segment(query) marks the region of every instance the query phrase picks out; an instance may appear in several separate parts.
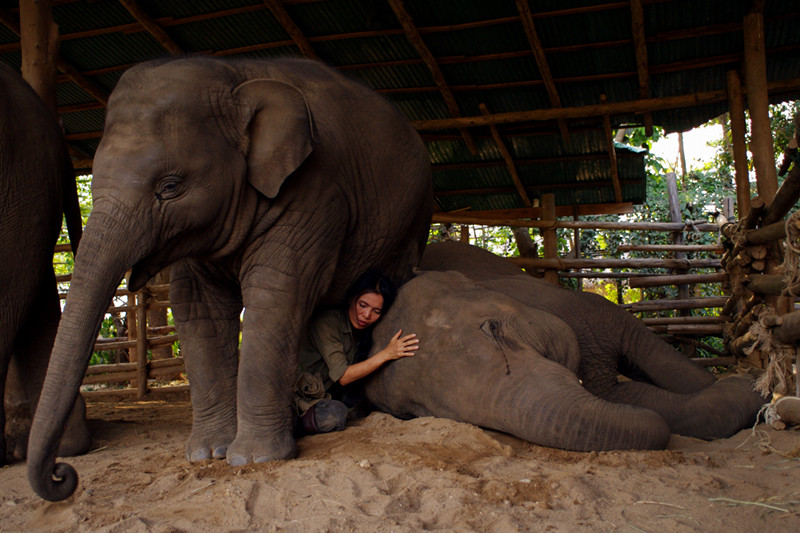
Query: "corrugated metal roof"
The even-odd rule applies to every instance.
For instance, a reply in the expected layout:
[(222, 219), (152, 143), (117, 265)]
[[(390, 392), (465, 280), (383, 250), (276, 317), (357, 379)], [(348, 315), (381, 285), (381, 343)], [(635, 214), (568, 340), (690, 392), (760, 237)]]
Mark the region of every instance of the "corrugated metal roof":
[[(404, 0), (401, 4), (415, 28), (409, 35), (389, 0), (285, 0), (280, 3), (304, 42), (324, 61), (383, 93), (418, 127), (431, 155), (438, 209), (506, 210), (525, 207), (503, 155), (487, 125), (441, 128), (423, 121), (482, 117), (481, 104), (492, 114), (551, 110), (559, 105), (550, 95), (516, 2), (468, 0)], [(728, 70), (743, 68), (743, 20), (753, 5), (749, 0), (642, 0), (649, 91), (640, 94), (630, 3), (595, 0), (538, 0), (527, 4), (561, 108), (583, 108), (605, 102), (615, 104), (725, 90)], [(79, 165), (89, 165), (103, 129), (104, 107), (92, 94), (108, 94), (128, 65), (168, 54), (166, 48), (117, 1), (88, 2), (54, 1), (53, 13), (62, 35), (61, 58), (91, 83), (60, 76), (56, 97), (73, 152), (86, 155)], [(555, 119), (497, 121), (494, 127), (506, 146), (527, 196), (535, 202), (543, 193), (554, 193), (559, 206), (616, 203), (602, 115), (587, 112), (562, 120), (569, 137), (564, 138)], [(139, 8), (186, 53), (258, 58), (301, 55), (302, 43), (293, 41), (292, 33), (260, 0), (138, 0)], [(800, 96), (800, 31), (800, 1), (772, 0), (763, 4), (768, 80), (789, 86), (771, 95), (773, 102)], [(724, 97), (699, 104), (651, 112), (654, 122), (669, 131), (687, 130), (727, 111)], [(618, 177), (624, 202), (642, 202), (645, 198), (644, 153), (616, 146)], [(0, 23), (0, 60), (19, 69), (20, 53), (13, 18), (19, 11), (11, 8), (8, 28)], [(643, 114), (623, 111), (608, 115), (613, 128), (643, 123)], [(425, 50), (419, 50), (416, 35), (421, 38)], [(456, 110), (446, 102), (452, 97)]]

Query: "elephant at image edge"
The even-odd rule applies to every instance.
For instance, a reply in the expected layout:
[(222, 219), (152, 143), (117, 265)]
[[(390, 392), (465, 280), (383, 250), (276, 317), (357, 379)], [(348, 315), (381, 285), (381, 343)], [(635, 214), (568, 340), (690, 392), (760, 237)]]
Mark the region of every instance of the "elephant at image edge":
[[(504, 431), (537, 444), (578, 451), (620, 449), (663, 449), (671, 432), (706, 439), (727, 437), (753, 424), (764, 400), (752, 390), (751, 378), (731, 377), (718, 380), (657, 337), (630, 313), (597, 295), (567, 290), (528, 275), (509, 262), (484, 250), (459, 243), (429, 244), (420, 264), (421, 274), (401, 288), (398, 299), (374, 331), (375, 345), (380, 346), (400, 327), (418, 334), (422, 346), (415, 357), (398, 360), (380, 370), (367, 384), (368, 398), (380, 409), (401, 417), (436, 415)], [(618, 374), (627, 375), (631, 380), (618, 381)]]
[[(103, 312), (125, 271), (132, 269), (127, 287), (136, 291), (154, 274), (172, 263), (170, 299), (191, 386), (194, 425), (185, 450), (190, 461), (225, 457), (233, 465), (294, 457), (297, 449), (292, 434), (291, 394), (301, 333), (316, 304), (338, 302), (357, 275), (372, 266), (398, 279), (409, 278), (424, 248), (433, 207), (430, 163), (423, 142), (401, 115), (378, 94), (319, 63), (297, 59), (229, 61), (197, 57), (142, 63), (125, 72), (110, 96), (104, 134), (94, 159), (92, 191), (94, 206), (86, 227), (69, 294), (31, 434), (28, 477), (36, 493), (48, 500), (61, 500), (73, 492), (78, 476), (68, 464), (55, 464), (55, 450), (67, 408), (79, 386)], [(241, 347), (238, 351), (240, 313), (244, 306)]]
[[(5, 399), (0, 415), (0, 465), (7, 460), (6, 433), (12, 446), (11, 455), (19, 460), (25, 457), (30, 419), (39, 396), (61, 311), (53, 267), (54, 249), (60, 230), (64, 211), (73, 248), (77, 250), (81, 232), (81, 221), (73, 169), (60, 128), (55, 118), (33, 90), (14, 69), (0, 62), (0, 223), (0, 248), (3, 258), (0, 262), (0, 397)], [(80, 398), (71, 413), (59, 455), (75, 455), (85, 452), (91, 443), (84, 415), (84, 403)]]

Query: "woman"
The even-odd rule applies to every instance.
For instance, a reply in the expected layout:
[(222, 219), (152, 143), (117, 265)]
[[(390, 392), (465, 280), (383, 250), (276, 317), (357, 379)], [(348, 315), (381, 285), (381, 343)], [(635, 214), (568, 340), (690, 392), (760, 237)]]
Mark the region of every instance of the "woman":
[(295, 398), (300, 422), (298, 430), (307, 434), (343, 430), (349, 412), (364, 397), (360, 381), (388, 362), (403, 357), (413, 356), (420, 342), (414, 333), (402, 336), (402, 329), (395, 334), (385, 348), (368, 358), (372, 345), (372, 329), (396, 298), (396, 289), (389, 279), (374, 270), (369, 270), (360, 276), (347, 292), (345, 307), (324, 311), (311, 320), (305, 340), (300, 351), (298, 384)]

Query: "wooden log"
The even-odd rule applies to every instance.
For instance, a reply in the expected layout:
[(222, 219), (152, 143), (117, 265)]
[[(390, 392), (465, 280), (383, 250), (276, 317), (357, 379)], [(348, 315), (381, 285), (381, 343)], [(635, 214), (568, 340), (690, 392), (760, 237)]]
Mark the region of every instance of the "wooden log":
[(664, 245), (621, 245), (617, 247), (618, 252), (644, 251), (649, 252), (710, 252), (722, 254), (724, 250), (722, 244), (701, 245), (681, 244), (683, 245), (671, 244)]
[(758, 244), (766, 244), (786, 237), (785, 225), (785, 221), (779, 221), (768, 225), (766, 225), (758, 229), (753, 229), (745, 231), (744, 235), (747, 243), (755, 245)]
[(606, 230), (647, 231), (663, 231), (668, 232), (693, 230), (716, 233), (720, 230), (717, 225), (704, 222), (695, 222), (691, 225), (678, 223), (656, 222), (629, 222), (556, 220), (555, 225), (547, 221), (539, 220), (516, 220), (475, 217), (461, 213), (440, 213), (433, 216), (433, 223), (442, 223), (449, 222), (461, 224), (492, 226), (543, 228), (595, 229)]
[(719, 316), (680, 316), (678, 317), (667, 317), (645, 318), (640, 319), (642, 323), (649, 326), (653, 325), (690, 324), (720, 324), (729, 322), (729, 317)]
[(721, 336), (723, 331), (723, 324), (675, 324), (666, 326), (667, 333), (672, 334), (714, 336)]
[(783, 219), (786, 215), (794, 206), (800, 198), (800, 165), (795, 165), (782, 184), (776, 193), (773, 200), (766, 209), (762, 219), (762, 224), (767, 225), (777, 222)]
[(764, 295), (766, 294), (775, 295), (781, 294), (785, 287), (783, 276), (779, 275), (749, 274), (745, 279), (743, 284), (746, 289), (752, 292)]
[(785, 344), (794, 344), (800, 341), (800, 310), (781, 315), (782, 323), (772, 330), (775, 339)]
[(507, 258), (513, 263), (524, 268), (580, 269), (597, 268), (663, 268), (667, 269), (686, 268), (720, 268), (722, 263), (717, 259), (686, 259), (682, 260), (672, 259), (652, 259), (648, 258), (638, 259), (572, 259), (568, 258), (548, 259), (522, 258)]
[(694, 274), (672, 275), (656, 276), (633, 278), (629, 281), (630, 288), (638, 288), (675, 285), (684, 284), (713, 283), (723, 282), (728, 279), (728, 274), (724, 272), (710, 274)]
[(608, 279), (628, 279), (652, 277), (658, 276), (658, 274), (654, 274), (637, 272), (581, 272), (559, 271), (559, 278)]
[(671, 299), (651, 300), (622, 305), (621, 307), (626, 308), (632, 312), (646, 312), (668, 310), (706, 308), (712, 308), (723, 307), (727, 301), (727, 297), (709, 297), (705, 298), (693, 298), (682, 300)]
[[(82, 390), (80, 394), (86, 398), (98, 398), (124, 396), (133, 396), (137, 394), (137, 389), (127, 388), (129, 389), (88, 390)], [(156, 394), (183, 393), (188, 393), (191, 387), (187, 384), (185, 385), (158, 387), (151, 389), (151, 394), (155, 392)]]

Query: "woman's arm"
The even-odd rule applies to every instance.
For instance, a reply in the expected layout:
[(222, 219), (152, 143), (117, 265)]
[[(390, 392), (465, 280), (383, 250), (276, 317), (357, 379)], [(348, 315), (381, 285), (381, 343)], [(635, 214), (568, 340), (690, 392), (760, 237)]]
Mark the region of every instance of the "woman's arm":
[(414, 333), (401, 337), (402, 329), (394, 335), (385, 348), (366, 360), (348, 366), (339, 381), (340, 385), (345, 386), (351, 383), (367, 376), (389, 361), (403, 357), (413, 356), (418, 347), (419, 341)]

